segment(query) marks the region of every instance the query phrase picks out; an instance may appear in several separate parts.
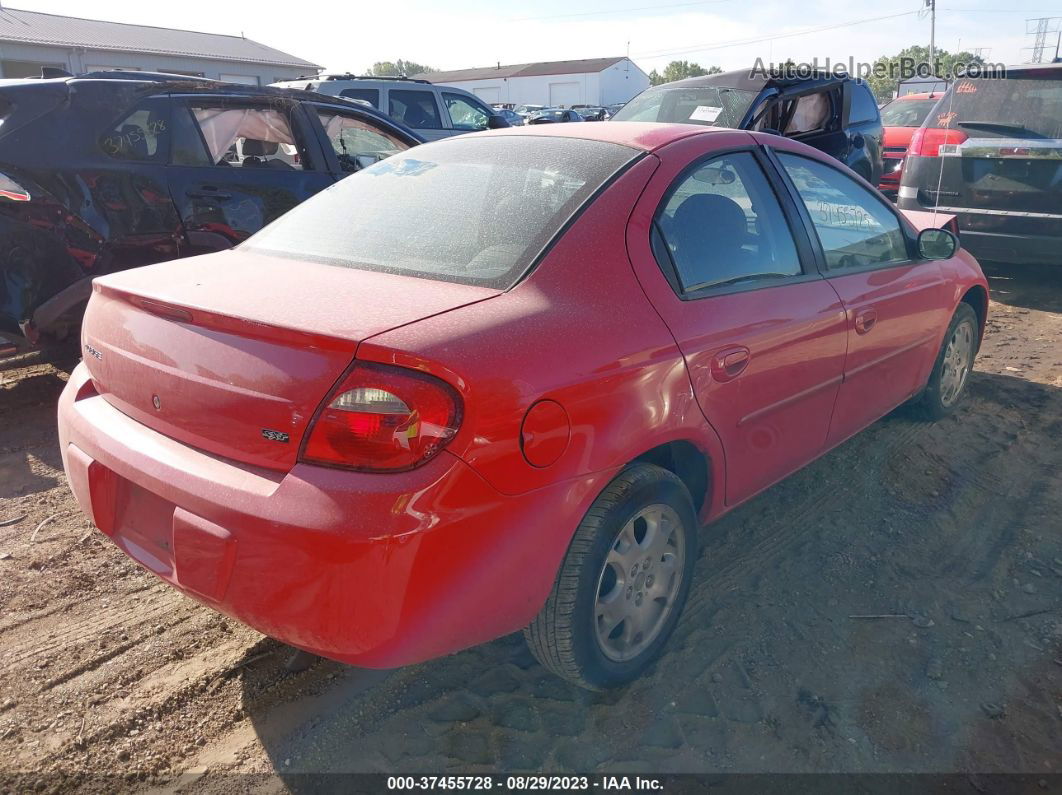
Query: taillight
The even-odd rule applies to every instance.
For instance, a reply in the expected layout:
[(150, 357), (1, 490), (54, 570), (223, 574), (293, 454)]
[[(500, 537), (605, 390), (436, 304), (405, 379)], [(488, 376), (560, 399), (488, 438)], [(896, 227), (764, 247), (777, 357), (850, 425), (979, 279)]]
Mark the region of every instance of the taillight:
[(908, 155), (928, 157), (937, 157), (942, 155), (941, 148), (945, 149), (944, 154), (955, 154), (951, 149), (966, 141), (969, 137), (963, 132), (958, 130), (927, 127), (917, 129), (912, 138), (908, 150)]
[(460, 426), (461, 399), (452, 387), (437, 378), (408, 369), (372, 363), (359, 363), (329, 396), (309, 428), (300, 457), (305, 462), (373, 472), (404, 471), (423, 464), (445, 447)]
[(0, 199), (21, 202), (30, 201), (30, 192), (23, 187), (14, 180), (0, 172)]

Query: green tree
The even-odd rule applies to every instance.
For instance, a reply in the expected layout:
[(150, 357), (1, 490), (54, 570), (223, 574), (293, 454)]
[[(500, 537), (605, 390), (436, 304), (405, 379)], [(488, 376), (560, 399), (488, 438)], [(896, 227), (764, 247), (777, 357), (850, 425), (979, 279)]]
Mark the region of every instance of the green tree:
[[(927, 46), (913, 45), (902, 50), (894, 56), (881, 56), (875, 61), (874, 72), (868, 79), (868, 83), (878, 102), (885, 102), (892, 99), (897, 89), (897, 82), (912, 75), (902, 73), (903, 68), (929, 63), (929, 50)], [(954, 73), (956, 64), (984, 64), (983, 58), (968, 52), (951, 53), (937, 48), (935, 52), (935, 63), (929, 66), (939, 77), (950, 78)]]
[(722, 69), (718, 66), (702, 67), (699, 63), (684, 61), (671, 61), (665, 68), (662, 74), (654, 69), (649, 76), (651, 85), (657, 85), (687, 78), (721, 73)]
[(435, 68), (407, 60), (399, 59), (393, 62), (389, 61), (374, 63), (367, 73), (373, 76), (388, 77), (408, 76), (436, 72)]

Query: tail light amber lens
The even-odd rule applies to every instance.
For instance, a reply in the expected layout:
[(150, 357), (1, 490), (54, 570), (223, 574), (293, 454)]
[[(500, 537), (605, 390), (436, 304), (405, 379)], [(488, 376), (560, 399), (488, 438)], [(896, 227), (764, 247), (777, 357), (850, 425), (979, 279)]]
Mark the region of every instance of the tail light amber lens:
[(362, 471), (389, 472), (408, 470), (425, 463), (440, 451), (456, 433), (460, 423), (461, 406), (460, 397), (452, 387), (435, 377), (403, 368), (371, 363), (358, 363), (329, 396), (309, 428), (300, 457), (301, 461)]

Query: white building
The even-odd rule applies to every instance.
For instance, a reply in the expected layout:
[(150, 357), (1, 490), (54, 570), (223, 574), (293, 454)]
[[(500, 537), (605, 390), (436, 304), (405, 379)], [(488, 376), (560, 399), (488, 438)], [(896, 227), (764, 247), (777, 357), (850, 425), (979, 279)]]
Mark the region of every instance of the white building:
[(74, 74), (115, 69), (170, 72), (257, 85), (263, 85), (318, 72), (318, 65), (240, 36), (222, 35), (47, 14), (3, 7), (0, 11), (0, 78), (40, 77), (42, 67), (60, 68)]
[(627, 57), (614, 57), (565, 61), (531, 63), (430, 73), (415, 76), (437, 84), (452, 85), (469, 91), (489, 103), (532, 104), (565, 107), (576, 105), (606, 105), (626, 102), (649, 86), (649, 77)]

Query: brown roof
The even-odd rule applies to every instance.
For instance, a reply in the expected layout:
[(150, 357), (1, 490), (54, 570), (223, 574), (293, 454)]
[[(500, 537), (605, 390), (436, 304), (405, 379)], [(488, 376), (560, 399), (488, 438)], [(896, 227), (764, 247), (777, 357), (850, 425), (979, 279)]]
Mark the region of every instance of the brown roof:
[(315, 70), (318, 65), (243, 37), (73, 17), (2, 7), (0, 11), (0, 42), (13, 42), (84, 48), (92, 50), (117, 51), (185, 56), (235, 62), (291, 66)]
[(433, 83), (447, 83), (471, 80), (580, 73), (597, 73), (623, 60), (623, 56), (608, 58), (600, 58), (547, 62), (541, 62), (496, 66), (420, 74), (413, 77), (429, 80)]

